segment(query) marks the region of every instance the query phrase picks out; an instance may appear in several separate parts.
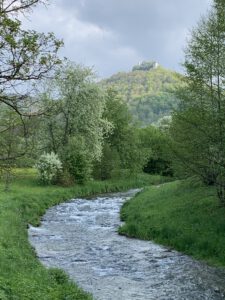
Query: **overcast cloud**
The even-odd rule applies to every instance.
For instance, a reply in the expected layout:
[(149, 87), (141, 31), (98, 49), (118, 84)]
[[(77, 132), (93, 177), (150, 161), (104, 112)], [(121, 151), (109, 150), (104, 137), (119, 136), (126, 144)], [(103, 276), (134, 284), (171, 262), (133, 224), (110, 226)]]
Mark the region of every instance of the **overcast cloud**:
[(132, 68), (133, 65), (143, 60), (155, 60), (165, 67), (178, 71), (182, 71), (181, 65), (183, 58), (183, 49), (185, 45), (189, 30), (195, 26), (201, 15), (205, 14), (210, 7), (211, 0), (51, 0), (51, 4), (48, 7), (40, 6), (34, 10), (33, 14), (29, 17), (30, 21), (25, 20), (25, 26), (40, 31), (47, 32), (52, 31), (60, 38), (64, 40), (65, 45), (60, 54), (77, 63), (81, 63), (89, 66), (93, 66), (97, 73), (101, 77), (107, 77), (119, 71), (126, 71)]

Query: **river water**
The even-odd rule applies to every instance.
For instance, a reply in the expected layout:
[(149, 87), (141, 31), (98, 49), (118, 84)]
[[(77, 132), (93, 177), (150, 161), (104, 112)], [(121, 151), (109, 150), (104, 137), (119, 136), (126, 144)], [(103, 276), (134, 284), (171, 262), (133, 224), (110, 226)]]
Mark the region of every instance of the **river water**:
[(121, 223), (119, 217), (119, 212), (122, 204), (138, 191), (133, 190), (126, 193), (120, 193), (97, 197), (93, 199), (75, 199), (49, 209), (42, 219), (41, 226), (37, 228), (30, 226), (29, 233), (29, 240), (36, 250), (37, 255), (43, 264), (48, 267), (57, 267), (65, 270), (76, 283), (86, 291), (92, 293), (95, 300), (142, 300), (161, 299), (172, 300), (225, 299), (225, 270), (209, 267), (205, 264), (194, 260), (185, 255), (147, 241), (126, 238), (117, 234), (118, 227)]

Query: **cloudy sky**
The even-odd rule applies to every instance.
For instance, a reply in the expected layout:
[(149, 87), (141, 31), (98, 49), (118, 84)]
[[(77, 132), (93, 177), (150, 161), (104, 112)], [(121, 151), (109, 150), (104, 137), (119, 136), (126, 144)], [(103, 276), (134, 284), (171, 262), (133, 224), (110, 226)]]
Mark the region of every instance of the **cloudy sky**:
[(211, 0), (50, 0), (50, 4), (48, 7), (40, 6), (34, 10), (33, 14), (29, 16), (29, 20), (24, 21), (24, 26), (44, 32), (52, 31), (60, 38), (64, 40), (65, 45), (60, 54), (69, 58), (70, 60), (90, 66), (93, 66), (95, 70), (100, 77), (107, 77), (119, 71), (126, 71), (132, 68), (132, 66), (143, 60), (154, 60), (159, 62), (163, 66), (174, 70), (181, 71), (181, 64), (183, 57), (183, 51), (189, 31), (196, 23), (202, 14), (203, 16), (210, 7)]

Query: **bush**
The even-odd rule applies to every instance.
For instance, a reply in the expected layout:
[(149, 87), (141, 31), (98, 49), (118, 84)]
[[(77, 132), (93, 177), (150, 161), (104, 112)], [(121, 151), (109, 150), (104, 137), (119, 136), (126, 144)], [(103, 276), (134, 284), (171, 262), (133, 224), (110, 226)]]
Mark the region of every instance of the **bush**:
[(101, 161), (97, 162), (94, 167), (94, 178), (96, 179), (105, 180), (110, 179), (116, 176), (120, 169), (120, 159), (119, 154), (115, 147), (111, 147), (108, 143), (105, 143), (103, 150)]
[(35, 166), (36, 169), (38, 170), (39, 176), (40, 181), (45, 184), (50, 184), (55, 182), (59, 176), (59, 175), (62, 171), (62, 164), (58, 157), (58, 155), (52, 152), (50, 153), (46, 153), (42, 155), (41, 156)]
[(67, 146), (68, 147), (65, 147), (63, 152), (61, 156), (63, 161), (63, 164), (65, 169), (72, 177), (75, 182), (83, 184), (84, 183), (91, 179), (92, 169), (93, 171), (93, 166), (91, 156), (88, 150), (84, 141), (81, 137), (77, 137), (79, 138), (71, 138)]
[(164, 176), (171, 176), (171, 178), (174, 174), (173, 175), (172, 163), (169, 161), (165, 160), (161, 158), (149, 158), (149, 159), (147, 163), (144, 167), (143, 170), (145, 173), (152, 174), (158, 174)]
[(57, 183), (59, 186), (68, 187), (72, 186), (75, 182), (75, 181), (74, 177), (70, 174), (68, 170), (64, 168), (63, 171), (57, 179)]

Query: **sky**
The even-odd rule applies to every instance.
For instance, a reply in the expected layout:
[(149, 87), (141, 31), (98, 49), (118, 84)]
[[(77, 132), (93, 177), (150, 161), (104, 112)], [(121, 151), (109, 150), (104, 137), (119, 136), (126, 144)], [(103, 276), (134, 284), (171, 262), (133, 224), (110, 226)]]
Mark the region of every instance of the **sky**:
[(34, 29), (40, 32), (54, 32), (57, 37), (64, 39), (64, 46), (60, 53), (61, 57), (66, 57), (76, 63), (92, 67), (100, 78), (106, 78), (117, 72), (131, 70), (132, 66), (144, 60), (154, 60), (166, 68), (182, 72), (182, 62), (184, 58), (183, 52), (191, 29), (196, 25), (201, 16), (205, 14), (210, 8), (211, 4), (211, 0), (50, 0), (47, 7), (42, 5), (34, 9), (32, 14), (24, 19), (23, 23), (26, 28)]

